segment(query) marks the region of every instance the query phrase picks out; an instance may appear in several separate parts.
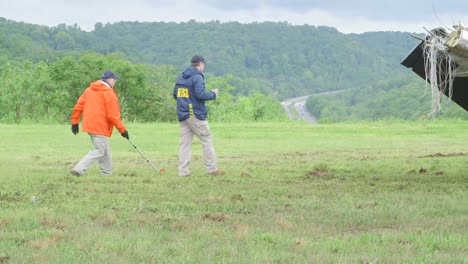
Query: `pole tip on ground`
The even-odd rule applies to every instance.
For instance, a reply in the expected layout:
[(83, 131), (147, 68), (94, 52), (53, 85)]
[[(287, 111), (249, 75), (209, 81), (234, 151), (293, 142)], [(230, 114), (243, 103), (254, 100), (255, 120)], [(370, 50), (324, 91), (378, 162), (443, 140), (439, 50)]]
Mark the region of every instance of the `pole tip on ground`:
[(160, 174), (164, 174), (165, 172), (165, 170), (164, 169), (160, 169), (159, 172)]

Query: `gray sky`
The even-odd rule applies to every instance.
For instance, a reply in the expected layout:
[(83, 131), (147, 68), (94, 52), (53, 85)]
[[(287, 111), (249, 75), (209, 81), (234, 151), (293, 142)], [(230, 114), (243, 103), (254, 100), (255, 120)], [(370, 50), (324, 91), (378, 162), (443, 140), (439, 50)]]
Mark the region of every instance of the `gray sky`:
[(105, 23), (113, 23), (121, 21), (160, 22), (183, 22), (193, 19), (200, 22), (216, 20), (223, 22), (237, 21), (243, 23), (270, 21), (288, 22), (294, 25), (332, 26), (344, 33), (358, 33), (370, 31), (393, 31), (424, 32), (424, 28), (447, 27), (461, 23), (468, 27), (468, 0), (319, 0), (238, 0), (234, 1), (214, 0), (77, 0), (0, 0), (0, 17), (16, 21), (49, 26), (50, 27), (60, 24), (72, 25), (77, 24), (81, 29), (89, 31), (94, 29), (94, 25), (98, 22)]

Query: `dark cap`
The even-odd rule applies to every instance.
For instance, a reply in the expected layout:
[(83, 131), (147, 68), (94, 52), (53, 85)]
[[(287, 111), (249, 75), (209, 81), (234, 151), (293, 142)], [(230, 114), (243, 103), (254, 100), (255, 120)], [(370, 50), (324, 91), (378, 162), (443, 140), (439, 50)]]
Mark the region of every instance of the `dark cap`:
[(204, 58), (200, 55), (196, 55), (192, 57), (191, 62), (193, 64), (199, 63), (201, 62), (205, 63), (205, 62)]
[(120, 77), (114, 74), (111, 70), (108, 70), (106, 71), (101, 75), (101, 79), (104, 80), (110, 79), (112, 78), (119, 81)]

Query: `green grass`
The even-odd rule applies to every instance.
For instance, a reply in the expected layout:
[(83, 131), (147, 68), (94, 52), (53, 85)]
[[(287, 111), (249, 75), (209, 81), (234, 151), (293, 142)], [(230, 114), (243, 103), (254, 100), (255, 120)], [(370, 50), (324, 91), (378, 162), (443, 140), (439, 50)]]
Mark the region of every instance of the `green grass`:
[(72, 135), (68, 125), (0, 125), (0, 263), (462, 263), (468, 261), (468, 123), (461, 121), (435, 121), (415, 123), (394, 121), (370, 123), (315, 125), (300, 123), (211, 124), (220, 167), (228, 173), (220, 177), (206, 176), (203, 164), (201, 145), (196, 140), (193, 147), (192, 177), (177, 177), (178, 124), (127, 124), (131, 139), (158, 168), (165, 168), (166, 174), (158, 175), (131, 145), (117, 133), (111, 138), (114, 166), (113, 177), (100, 176), (96, 166), (84, 177), (77, 178), (69, 175), (69, 169), (88, 152), (91, 146), (87, 134)]

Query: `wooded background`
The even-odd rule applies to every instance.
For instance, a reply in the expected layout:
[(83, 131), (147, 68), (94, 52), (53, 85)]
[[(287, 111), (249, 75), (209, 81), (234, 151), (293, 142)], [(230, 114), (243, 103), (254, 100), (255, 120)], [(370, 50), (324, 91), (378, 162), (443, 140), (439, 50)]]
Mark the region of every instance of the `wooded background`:
[[(209, 103), (210, 121), (247, 121), (282, 120), (287, 118), (279, 102), (288, 98), (331, 91), (345, 90), (332, 96), (311, 96), (307, 102), (308, 109), (322, 122), (334, 122), (356, 120), (376, 120), (388, 118), (416, 120), (430, 111), (431, 92), (424, 89), (426, 82), (399, 64), (419, 41), (406, 32), (371, 32), (359, 34), (344, 34), (331, 27), (295, 26), (285, 23), (269, 22), (242, 24), (236, 22), (224, 23), (216, 21), (204, 23), (193, 21), (183, 23), (145, 22), (122, 22), (111, 24), (97, 23), (91, 32), (82, 31), (77, 25), (60, 25), (53, 27), (23, 23), (0, 18), (0, 121), (8, 123), (35, 122), (67, 122), (72, 108), (78, 97), (91, 82), (98, 79), (103, 70), (111, 69), (123, 78), (116, 86), (124, 119), (137, 122), (176, 121), (175, 103), (172, 97), (172, 90), (176, 76), (187, 66), (192, 55), (199, 54), (204, 56), (207, 62), (205, 75), (208, 89), (218, 88), (221, 92), (218, 100)], [(455, 118), (468, 119), (467, 112), (456, 104), (447, 102), (442, 105), (442, 111), (436, 118)]]

